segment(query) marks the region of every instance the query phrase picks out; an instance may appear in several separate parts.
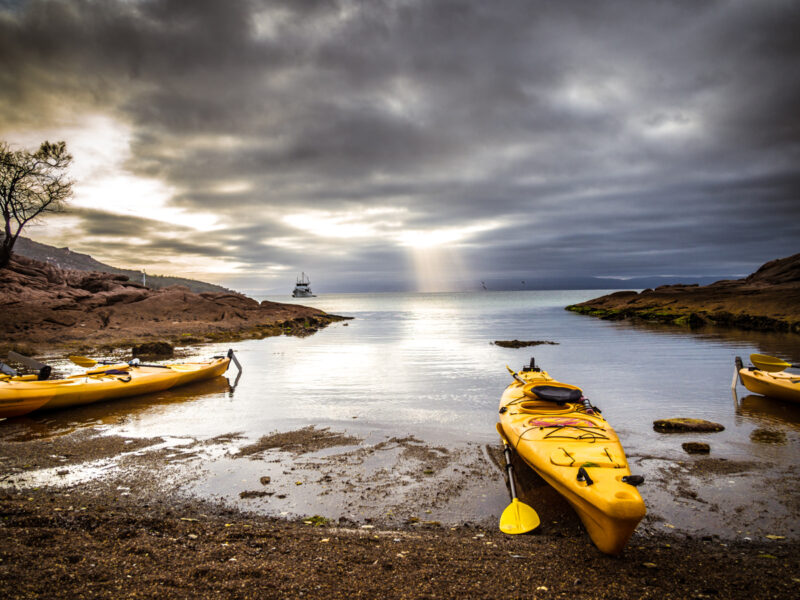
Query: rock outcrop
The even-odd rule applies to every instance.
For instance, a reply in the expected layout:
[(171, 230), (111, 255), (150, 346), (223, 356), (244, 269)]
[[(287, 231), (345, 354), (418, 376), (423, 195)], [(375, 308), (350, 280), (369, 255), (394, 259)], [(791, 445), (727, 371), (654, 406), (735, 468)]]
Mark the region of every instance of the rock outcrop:
[(689, 454), (710, 454), (710, 446), (708, 443), (700, 442), (686, 442), (681, 445), (684, 451)]
[(770, 261), (746, 278), (737, 280), (722, 280), (706, 286), (690, 285), (668, 285), (641, 291), (622, 291), (567, 307), (571, 311), (611, 320), (631, 319), (674, 324), (695, 327), (706, 325), (718, 325), (753, 330), (781, 331), (800, 333), (800, 253), (786, 258)]
[(125, 275), (60, 269), (52, 265), (15, 255), (8, 268), (0, 270), (0, 343), (36, 345), (41, 344), (99, 346), (112, 346), (155, 339), (169, 340), (176, 344), (263, 337), (285, 333), (305, 335), (341, 318), (310, 307), (264, 301), (260, 303), (241, 294), (228, 292), (205, 292), (197, 294), (184, 287), (176, 286), (159, 290), (152, 290), (131, 281)]
[(653, 426), (654, 430), (662, 433), (709, 432), (724, 431), (724, 426), (718, 423), (696, 418), (682, 418), (676, 418), (660, 419), (653, 422)]
[(492, 342), (496, 345), (505, 348), (520, 348), (539, 345), (558, 345), (558, 342), (544, 340), (524, 341), (513, 339), (515, 340), (499, 340)]
[[(66, 247), (60, 248), (37, 242), (21, 235), (14, 246), (14, 255), (18, 257), (24, 257), (49, 264), (60, 269), (69, 270), (102, 272), (128, 276), (133, 281), (142, 281), (143, 277), (142, 271), (118, 268), (101, 262), (89, 255), (74, 251)], [(205, 292), (228, 292), (232, 290), (206, 282), (173, 276), (156, 275), (151, 273), (146, 276), (147, 287), (151, 289), (160, 289), (176, 285), (184, 285), (196, 293)]]

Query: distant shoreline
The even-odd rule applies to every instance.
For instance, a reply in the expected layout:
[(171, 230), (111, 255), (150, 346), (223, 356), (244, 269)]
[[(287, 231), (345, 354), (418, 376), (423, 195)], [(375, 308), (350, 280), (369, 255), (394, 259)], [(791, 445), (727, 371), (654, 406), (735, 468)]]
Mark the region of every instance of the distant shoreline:
[(566, 310), (607, 320), (627, 320), (663, 323), (692, 328), (713, 325), (753, 331), (772, 331), (800, 334), (800, 254), (769, 262), (745, 279), (720, 281), (706, 286), (690, 285), (669, 285), (641, 291), (620, 291), (580, 303), (567, 306)]

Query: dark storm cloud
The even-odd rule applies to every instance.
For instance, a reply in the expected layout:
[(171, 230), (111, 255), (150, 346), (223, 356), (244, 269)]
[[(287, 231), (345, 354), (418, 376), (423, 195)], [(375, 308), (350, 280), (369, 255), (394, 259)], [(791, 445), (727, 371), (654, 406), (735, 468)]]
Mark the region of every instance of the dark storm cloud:
[[(109, 113), (132, 127), (132, 155), (125, 166), (139, 175), (161, 179), (175, 189), (174, 206), (219, 214), (224, 228), (208, 233), (185, 230), (185, 246), (147, 225), (153, 250), (218, 257), (244, 264), (255, 273), (269, 263), (330, 273), (342, 289), (363, 286), (365, 272), (382, 288), (405, 279), (408, 258), (391, 225), (378, 224), (374, 236), (327, 237), (310, 219), (305, 233), (282, 218), (315, 210), (352, 216), (374, 208), (399, 208), (400, 229), (473, 228), (457, 249), (476, 280), (505, 275), (637, 276), (661, 274), (727, 276), (751, 271), (765, 260), (797, 252), (800, 235), (800, 110), (800, 37), (800, 5), (794, 2), (674, 2), (394, 1), (97, 1), (0, 3), (0, 128), (0, 132), (61, 122), (87, 112)], [(88, 238), (107, 232), (108, 221), (84, 215)], [(119, 221), (121, 244), (137, 225)]]
[(133, 248), (129, 240), (140, 241), (135, 246), (136, 253), (141, 256), (155, 255), (167, 253), (172, 255), (187, 254), (202, 256), (232, 258), (226, 248), (212, 241), (213, 235), (206, 232), (198, 232), (191, 228), (173, 224), (168, 228), (163, 221), (136, 216), (110, 213), (105, 211), (79, 208), (72, 209), (65, 213), (66, 218), (78, 216), (81, 224), (72, 233), (75, 239), (91, 240), (95, 238), (103, 238), (96, 244), (100, 247), (125, 251)]
[(139, 236), (146, 239), (150, 236), (158, 233), (163, 226), (162, 222), (141, 217), (117, 214), (96, 210), (79, 208), (70, 210), (65, 214), (69, 216), (78, 216), (81, 220), (81, 233), (90, 236), (113, 236), (128, 237)]

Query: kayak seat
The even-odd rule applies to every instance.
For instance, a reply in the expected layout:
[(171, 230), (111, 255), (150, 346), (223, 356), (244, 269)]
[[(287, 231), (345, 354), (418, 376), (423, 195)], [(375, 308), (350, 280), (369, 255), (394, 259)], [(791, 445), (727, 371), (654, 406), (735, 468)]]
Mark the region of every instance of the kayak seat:
[(529, 392), (542, 400), (562, 404), (570, 402), (580, 402), (582, 397), (582, 391), (579, 389), (543, 385), (530, 388)]

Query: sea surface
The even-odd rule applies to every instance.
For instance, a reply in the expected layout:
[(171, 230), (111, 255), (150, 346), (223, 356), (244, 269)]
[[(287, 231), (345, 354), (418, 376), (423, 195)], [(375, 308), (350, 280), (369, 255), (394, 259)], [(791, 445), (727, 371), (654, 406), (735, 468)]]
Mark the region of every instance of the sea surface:
[[(732, 497), (762, 498), (774, 517), (787, 511), (781, 503), (772, 505), (769, 474), (780, 476), (800, 458), (800, 406), (750, 395), (741, 385), (733, 394), (734, 357), (757, 352), (800, 363), (800, 336), (710, 329), (694, 331), (679, 327), (606, 321), (565, 311), (564, 306), (605, 294), (611, 290), (327, 295), (299, 300), (272, 296), (269, 300), (307, 304), (353, 320), (335, 323), (309, 337), (277, 337), (233, 343), (244, 370), (234, 390), (215, 385), (161, 394), (161, 400), (115, 420), (92, 414), (113, 435), (174, 439), (209, 439), (235, 432), (251, 443), (266, 434), (312, 426), (356, 436), (370, 443), (410, 436), (429, 444), (455, 448), (498, 443), (495, 427), (499, 397), (511, 380), (506, 365), (518, 370), (531, 359), (559, 380), (579, 386), (617, 431), (634, 470), (653, 482), (640, 489), (648, 504), (666, 522), (693, 523), (713, 529), (725, 528), (726, 512), (714, 515), (687, 498), (676, 500), (676, 489), (664, 471), (694, 460), (680, 447), (683, 441), (707, 441), (712, 447), (711, 457), (754, 466), (747, 475), (728, 468), (728, 474), (701, 478), (687, 472), (706, 505), (725, 504)], [(249, 487), (242, 463), (219, 457), (206, 476), (191, 486), (191, 493), (236, 500), (238, 492)], [(670, 417), (702, 418), (724, 424), (724, 432), (696, 435), (654, 433), (653, 420)], [(505, 489), (495, 489), (476, 509), (499, 514), (507, 502)], [(318, 512), (313, 499), (297, 497), (281, 514)], [(505, 349), (492, 342), (511, 339), (554, 342), (521, 349)], [(39, 425), (62, 426), (69, 415), (54, 413), (37, 417)], [(225, 350), (226, 346), (198, 348), (201, 357)], [(772, 442), (764, 442), (756, 430), (772, 432)], [(761, 528), (777, 525), (766, 519)]]
[[(241, 424), (283, 427), (314, 422), (351, 427), (354, 415), (363, 425), (400, 434), (412, 433), (438, 440), (494, 441), (499, 395), (511, 381), (506, 365), (518, 370), (534, 356), (537, 364), (558, 379), (580, 386), (613, 424), (631, 452), (673, 451), (674, 439), (653, 434), (653, 419), (675, 416), (703, 418), (724, 424), (727, 430), (713, 439), (730, 456), (750, 456), (766, 450), (747, 441), (752, 430), (769, 425), (792, 432), (800, 423), (800, 414), (784, 402), (744, 402), (749, 393), (739, 386), (736, 399), (731, 391), (735, 355), (746, 358), (755, 351), (800, 363), (800, 336), (724, 330), (691, 331), (680, 327), (606, 321), (565, 311), (564, 306), (609, 293), (614, 290), (552, 291), (409, 294), (335, 295), (305, 299), (267, 298), (271, 300), (309, 304), (335, 314), (355, 317), (306, 338), (275, 338), (236, 344), (247, 371), (236, 394), (246, 398), (246, 411), (236, 408)], [(514, 340), (555, 342), (521, 349), (507, 349), (492, 344), (495, 340)]]

